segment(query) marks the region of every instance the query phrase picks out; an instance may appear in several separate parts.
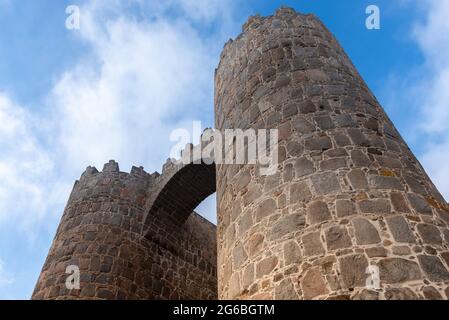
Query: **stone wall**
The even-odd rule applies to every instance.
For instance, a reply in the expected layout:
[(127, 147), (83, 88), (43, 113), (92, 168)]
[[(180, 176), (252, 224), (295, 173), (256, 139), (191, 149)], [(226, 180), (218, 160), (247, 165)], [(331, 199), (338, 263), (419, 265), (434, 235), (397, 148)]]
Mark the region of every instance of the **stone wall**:
[[(148, 199), (157, 189), (165, 173), (149, 175), (140, 168), (133, 168), (130, 174), (119, 171), (118, 164), (112, 161), (100, 173), (94, 168), (88, 168), (74, 187), (33, 295), (33, 299), (217, 299), (216, 264), (216, 227), (196, 214), (179, 212), (182, 218), (174, 222), (168, 219), (152, 219), (152, 229), (144, 228), (144, 219), (150, 219), (146, 205)], [(65, 284), (67, 277), (66, 268), (71, 265), (79, 266), (80, 272), (80, 290), (68, 290)]]
[[(215, 77), (215, 116), (217, 129), (279, 129), (279, 162), (277, 174), (262, 176), (257, 165), (223, 165), (189, 164), (167, 161), (162, 174), (149, 175), (140, 168), (133, 168), (130, 174), (121, 172), (114, 161), (106, 165), (101, 173), (90, 167), (75, 185), (33, 295), (33, 299), (226, 299), (360, 299), (449, 298), (449, 208), (358, 73), (348, 57), (333, 36), (315, 16), (298, 14), (293, 9), (281, 8), (271, 17), (252, 16), (243, 27), (243, 33), (225, 45)], [(218, 229), (191, 211), (216, 189), (218, 205)], [(68, 265), (80, 266), (81, 289), (69, 291), (65, 285)], [(379, 271), (380, 287), (375, 290), (366, 286), (368, 265)]]
[[(256, 166), (217, 166), (219, 297), (223, 299), (355, 299), (448, 298), (449, 272), (449, 208), (356, 70), (348, 57), (333, 36), (315, 16), (299, 14), (288, 8), (282, 8), (270, 17), (252, 16), (243, 28), (243, 33), (225, 45), (215, 79), (215, 105), (216, 127), (221, 130), (231, 128), (279, 129), (279, 170), (274, 176), (260, 176)], [(366, 289), (367, 268), (371, 264), (380, 269), (381, 290)]]

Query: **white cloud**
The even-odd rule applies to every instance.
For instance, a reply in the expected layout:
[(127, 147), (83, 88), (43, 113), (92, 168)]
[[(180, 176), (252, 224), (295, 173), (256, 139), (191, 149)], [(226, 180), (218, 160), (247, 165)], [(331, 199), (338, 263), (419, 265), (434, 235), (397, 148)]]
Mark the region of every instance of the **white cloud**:
[(0, 221), (13, 218), (22, 226), (33, 224), (44, 216), (47, 208), (46, 202), (48, 186), (44, 186), (53, 167), (52, 162), (48, 154), (42, 147), (36, 137), (36, 133), (32, 117), (24, 108), (13, 103), (7, 95), (0, 93), (0, 146)]
[(421, 159), (430, 176), (435, 184), (446, 199), (449, 199), (449, 167), (447, 163), (449, 159), (448, 155), (449, 145), (449, 139), (446, 139), (444, 142), (430, 146), (428, 151), (423, 155)]
[(429, 132), (438, 133), (442, 133), (449, 129), (449, 89), (449, 55), (449, 19), (447, 18), (449, 14), (449, 0), (440, 0), (438, 1), (426, 1), (427, 6), (426, 11), (426, 17), (425, 21), (416, 25), (414, 33), (416, 39), (426, 59), (426, 77), (422, 84), (422, 90), (425, 94), (422, 109), (425, 116), (424, 129)]
[[(201, 7), (198, 2), (187, 0), (173, 0), (165, 2), (144, 2), (136, 1), (139, 14), (130, 13), (128, 1), (91, 1), (81, 8), (81, 31), (72, 31), (88, 50), (79, 58), (74, 67), (66, 71), (57, 79), (42, 108), (32, 113), (24, 106), (17, 105), (4, 93), (0, 93), (0, 195), (0, 222), (13, 224), (15, 229), (25, 230), (28, 238), (32, 241), (42, 227), (54, 224), (60, 216), (74, 181), (87, 165), (94, 165), (101, 170), (104, 163), (113, 158), (120, 163), (122, 170), (128, 170), (132, 164), (143, 165), (150, 171), (160, 170), (173, 144), (169, 139), (170, 130), (179, 127), (190, 128), (193, 119), (213, 122), (213, 74), (222, 46), (234, 25), (230, 21), (232, 3), (223, 4), (219, 1), (201, 1), (205, 6)], [(203, 30), (212, 24), (220, 26), (205, 34)], [(152, 5), (159, 4), (158, 10), (150, 10)]]
[(422, 115), (422, 122), (418, 127), (422, 134), (432, 140), (425, 153), (421, 158), (424, 166), (435, 183), (447, 200), (449, 196), (449, 171), (446, 164), (448, 160), (449, 134), (449, 23), (449, 0), (429, 1), (424, 1), (425, 21), (415, 24), (414, 37), (423, 52), (426, 62), (421, 71), (423, 78), (409, 91), (413, 92), (418, 89), (421, 97), (418, 101)]
[[(159, 14), (168, 8), (166, 3), (163, 9), (148, 12), (151, 19), (140, 21), (122, 14), (124, 3), (116, 0), (111, 7), (110, 3), (99, 1), (82, 8), (80, 37), (91, 49), (91, 53), (79, 62), (75, 68), (66, 72), (57, 83), (49, 100), (53, 101), (54, 119), (60, 130), (59, 140), (61, 149), (65, 156), (64, 163), (70, 167), (78, 168), (91, 164), (99, 166), (112, 157), (127, 167), (135, 163), (149, 165), (152, 169), (161, 167), (161, 158), (168, 158), (170, 146), (169, 131), (190, 119), (198, 119), (209, 113), (209, 119), (213, 120), (213, 72), (223, 40), (216, 33), (205, 37), (200, 35), (200, 31), (192, 26), (192, 20), (217, 18), (218, 11), (197, 12), (194, 1), (170, 1), (173, 5), (181, 3), (186, 12), (199, 14), (170, 20)], [(218, 6), (219, 1), (213, 1), (207, 7)], [(141, 6), (140, 10), (147, 10), (147, 6)]]
[(0, 259), (0, 287), (7, 286), (14, 283), (15, 281), (15, 280), (10, 273), (9, 273), (5, 270), (5, 266), (3, 261), (4, 260)]

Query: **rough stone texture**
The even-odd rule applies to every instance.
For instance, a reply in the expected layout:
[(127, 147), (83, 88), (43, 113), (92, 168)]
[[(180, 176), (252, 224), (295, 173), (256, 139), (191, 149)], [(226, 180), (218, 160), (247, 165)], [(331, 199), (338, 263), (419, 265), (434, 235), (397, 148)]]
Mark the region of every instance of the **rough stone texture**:
[[(217, 168), (219, 230), (218, 235), (219, 297), (225, 299), (253, 298), (262, 295), (273, 297), (281, 296), (281, 292), (291, 292), (300, 299), (324, 299), (374, 297), (366, 292), (366, 266), (381, 265), (386, 276), (376, 297), (380, 299), (423, 298), (423, 287), (434, 286), (442, 295), (449, 281), (442, 272), (431, 284), (424, 285), (425, 271), (417, 256), (427, 252), (448, 252), (448, 243), (437, 241), (448, 227), (449, 211), (446, 203), (362, 79), (334, 37), (315, 16), (299, 14), (288, 8), (282, 8), (270, 17), (253, 16), (244, 26), (242, 34), (225, 45), (215, 77), (215, 126), (219, 129), (236, 128), (279, 129), (279, 168), (281, 175), (275, 188), (267, 188), (268, 179), (260, 175), (257, 165), (244, 167), (252, 174), (247, 188), (261, 190), (251, 203), (244, 203), (245, 191), (237, 187), (238, 180), (233, 165), (222, 165)], [(239, 220), (232, 212), (252, 212), (268, 201), (282, 198), (282, 206), (258, 223), (253, 224), (242, 237), (230, 239), (227, 235)], [(242, 283), (237, 291), (231, 288), (230, 275), (234, 273), (243, 274), (246, 265), (257, 264), (272, 256), (278, 257), (278, 263), (273, 272), (254, 277), (253, 286), (258, 289), (248, 294)], [(262, 248), (230, 273), (225, 273), (225, 265), (230, 263), (234, 248), (240, 243), (251, 248), (254, 234), (265, 235)], [(280, 275), (297, 280), (279, 286)], [(290, 215), (297, 215), (299, 220), (287, 222)], [(429, 233), (439, 228), (438, 236)]]
[(381, 240), (377, 230), (369, 220), (362, 218), (356, 218), (352, 220), (355, 231), (355, 237), (358, 245), (367, 245), (379, 243), (381, 242)]
[(416, 294), (409, 288), (387, 288), (385, 294), (385, 299), (388, 300), (417, 300), (418, 298)]
[(418, 259), (424, 272), (430, 281), (438, 282), (439, 281), (446, 281), (449, 276), (449, 272), (447, 271), (447, 267), (445, 267), (439, 258), (434, 256), (430, 256), (420, 255)]
[(345, 227), (335, 226), (326, 230), (325, 235), (327, 247), (329, 251), (338, 249), (347, 248), (351, 246), (352, 245), (351, 240)]
[[(225, 44), (215, 76), (215, 128), (220, 129), (279, 129), (279, 171), (273, 176), (263, 176), (258, 165), (181, 165), (168, 161), (162, 173), (150, 175), (135, 167), (130, 174), (119, 172), (117, 163), (110, 162), (101, 173), (90, 167), (75, 186), (33, 295), (34, 299), (190, 299), (355, 299), (411, 299), (448, 298), (449, 290), (449, 207), (406, 144), (337, 41), (316, 16), (300, 14), (289, 8), (282, 8), (270, 17), (254, 16), (244, 25), (242, 34)], [(198, 203), (217, 190), (218, 226), (214, 227), (192, 212)], [(65, 290), (66, 265), (79, 265), (81, 272), (81, 290)], [(368, 265), (380, 267), (381, 287), (374, 291), (366, 287)]]
[(442, 240), (439, 229), (436, 226), (428, 224), (419, 224), (417, 227), (419, 233), (422, 239), (425, 244), (441, 245), (442, 244)]
[(405, 218), (401, 216), (397, 216), (393, 217), (390, 217), (386, 219), (387, 223), (394, 238), (397, 242), (402, 243), (413, 243), (417, 240), (416, 239), (409, 226)]
[[(206, 166), (166, 166), (163, 174), (148, 174), (141, 168), (133, 168), (131, 173), (120, 172), (117, 163), (110, 161), (100, 173), (94, 168), (89, 167), (74, 187), (33, 295), (33, 299), (189, 299), (217, 299), (216, 262), (216, 227), (192, 211), (196, 207), (196, 203), (215, 190), (214, 168)], [(154, 195), (169, 195), (180, 190), (171, 190), (172, 183), (179, 188), (179, 180), (192, 181), (192, 175), (204, 176), (202, 187), (195, 194), (191, 193), (191, 200), (170, 201), (170, 206)], [(80, 272), (80, 290), (66, 290), (65, 282), (68, 276), (65, 272), (69, 265), (79, 266)], [(149, 210), (148, 201), (154, 205)], [(178, 205), (185, 209), (180, 210)]]
[(275, 299), (278, 300), (297, 300), (299, 297), (294, 287), (293, 281), (289, 278), (285, 278), (287, 279), (282, 280), (276, 288), (275, 291)]
[(302, 238), (302, 242), (304, 249), (306, 257), (307, 256), (321, 255), (325, 253), (325, 251), (322, 243), (321, 240), (319, 232), (315, 232), (304, 235)]
[(423, 292), (425, 299), (430, 300), (443, 300), (443, 299), (442, 295), (438, 292), (438, 290), (433, 287), (429, 287), (431, 286), (423, 288)]
[(420, 270), (417, 263), (403, 259), (395, 258), (390, 258), (386, 259), (382, 259), (379, 263), (380, 275), (380, 279), (386, 283), (392, 284), (393, 283), (404, 283), (410, 281), (421, 279), (422, 277)]
[(366, 270), (368, 266), (368, 261), (365, 256), (360, 254), (361, 255), (352, 255), (343, 257), (339, 260), (340, 264), (340, 269), (343, 282), (346, 288), (352, 290), (357, 287), (364, 287), (366, 284), (367, 275), (366, 274)]
[(324, 295), (328, 293), (328, 289), (326, 288), (326, 284), (319, 269), (315, 268), (308, 271), (305, 275), (301, 282), (302, 292), (303, 290), (304, 299), (312, 299), (318, 296)]

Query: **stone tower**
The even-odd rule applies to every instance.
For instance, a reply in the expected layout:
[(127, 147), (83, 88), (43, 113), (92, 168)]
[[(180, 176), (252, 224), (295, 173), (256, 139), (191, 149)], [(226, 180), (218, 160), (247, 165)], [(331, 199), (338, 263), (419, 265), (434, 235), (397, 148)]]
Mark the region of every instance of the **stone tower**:
[[(33, 299), (239, 299), (360, 299), (449, 298), (449, 208), (331, 33), (315, 16), (299, 14), (288, 8), (281, 8), (271, 17), (252, 16), (243, 27), (243, 33), (225, 45), (215, 77), (215, 116), (217, 129), (279, 129), (279, 166), (275, 175), (260, 175), (258, 165), (188, 164), (170, 160), (164, 166), (162, 174), (148, 174), (141, 168), (133, 168), (130, 174), (121, 172), (113, 160), (100, 172), (90, 166), (75, 185), (33, 295)], [(193, 212), (198, 204), (216, 190), (218, 205), (218, 224), (216, 228)], [(67, 266), (78, 266), (80, 273), (80, 289), (67, 289)]]
[[(215, 111), (217, 128), (279, 128), (279, 170), (275, 176), (259, 176), (256, 166), (222, 166), (217, 168), (218, 228), (218, 270), (220, 298), (283, 299), (362, 299), (370, 298), (391, 299), (422, 297), (431, 298), (448, 297), (449, 271), (449, 211), (448, 206), (368, 88), (344, 51), (333, 36), (316, 16), (299, 14), (288, 8), (281, 8), (271, 17), (251, 17), (243, 28), (243, 33), (225, 45), (215, 79)], [(366, 280), (375, 268), (369, 265), (377, 266), (380, 273), (381, 290), (367, 289)]]

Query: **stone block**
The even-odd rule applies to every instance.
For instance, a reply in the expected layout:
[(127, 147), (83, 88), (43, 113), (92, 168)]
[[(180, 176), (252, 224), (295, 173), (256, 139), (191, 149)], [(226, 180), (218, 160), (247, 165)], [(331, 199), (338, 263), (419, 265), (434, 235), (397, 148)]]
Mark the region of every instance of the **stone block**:
[(284, 262), (286, 266), (299, 263), (301, 258), (301, 253), (300, 249), (298, 245), (295, 241), (290, 241), (284, 244)]
[(404, 197), (401, 193), (396, 193), (394, 192), (390, 194), (390, 196), (391, 202), (395, 211), (403, 213), (409, 213), (410, 211), (410, 209)]
[(325, 253), (323, 245), (321, 241), (320, 234), (319, 232), (312, 232), (314, 233), (305, 234), (302, 238), (302, 243), (304, 248), (304, 252), (305, 256), (314, 256), (321, 255)]
[(429, 286), (425, 287), (424, 287), (422, 292), (426, 300), (444, 300), (440, 293), (433, 287)]
[(313, 125), (307, 120), (304, 117), (298, 116), (299, 117), (295, 117), (293, 121), (293, 125), (296, 130), (297, 131), (302, 134), (306, 134), (311, 133), (316, 131), (316, 129), (314, 125)]
[(388, 300), (418, 300), (418, 296), (410, 289), (408, 288), (390, 288), (385, 291), (385, 299)]
[(300, 158), (295, 162), (295, 166), (296, 176), (298, 178), (315, 173), (317, 171), (316, 170), (312, 162), (309, 160), (305, 158)]
[(351, 240), (347, 231), (345, 227), (339, 226), (328, 228), (325, 232), (326, 243), (328, 250), (334, 250), (351, 247), (352, 243)]
[(340, 269), (342, 280), (346, 288), (350, 289), (358, 287), (364, 287), (366, 284), (367, 275), (366, 274), (366, 270), (368, 266), (368, 262), (365, 256), (360, 254), (356, 254), (339, 258)]
[(306, 100), (298, 105), (298, 106), (300, 113), (304, 114), (313, 113), (316, 111), (316, 107), (312, 101), (308, 100)]
[(256, 271), (256, 275), (258, 279), (259, 279), (266, 275), (270, 273), (275, 269), (278, 264), (278, 258), (274, 256), (272, 256), (264, 259), (257, 264)]
[(278, 300), (298, 300), (299, 298), (298, 294), (295, 289), (294, 286), (293, 282), (290, 278), (286, 278), (281, 281), (277, 286), (275, 290), (275, 299)]
[(331, 215), (328, 208), (327, 204), (321, 201), (314, 201), (316, 202), (312, 202), (308, 205), (307, 212), (307, 219), (310, 224), (315, 224), (330, 220), (331, 219)]
[(282, 217), (275, 223), (271, 229), (270, 234), (270, 239), (275, 240), (279, 239), (288, 234), (299, 231), (303, 229), (305, 224), (305, 216), (301, 211), (296, 213), (290, 214)]
[(351, 159), (355, 166), (358, 167), (369, 167), (371, 163), (371, 161), (362, 151), (358, 150), (353, 150), (351, 153)]
[(350, 216), (356, 214), (355, 204), (350, 200), (337, 200), (336, 203), (336, 210), (337, 216), (341, 218), (342, 217)]
[(306, 138), (305, 141), (305, 146), (308, 150), (315, 151), (324, 151), (330, 149), (332, 149), (332, 142), (330, 138), (326, 136), (320, 136), (318, 137), (314, 137)]
[(434, 256), (418, 255), (418, 259), (422, 269), (429, 280), (437, 282), (442, 281), (449, 281), (449, 272), (438, 257)]
[(326, 173), (318, 174), (312, 177), (312, 180), (313, 186), (317, 194), (321, 195), (325, 195), (334, 193), (342, 191), (341, 190), (340, 184), (339, 182), (336, 174), (332, 172), (328, 172)]
[(376, 189), (398, 190), (400, 190), (398, 191), (404, 190), (404, 186), (403, 186), (398, 178), (394, 177), (371, 175), (369, 179), (370, 186)]
[(300, 182), (298, 183), (293, 184), (290, 188), (290, 202), (293, 203), (300, 203), (308, 201), (312, 198), (312, 195), (309, 188), (305, 182)]
[(346, 160), (343, 158), (333, 158), (335, 159), (330, 159), (321, 161), (320, 166), (320, 170), (323, 171), (334, 171), (341, 168), (346, 168), (347, 166)]
[(419, 213), (427, 215), (431, 215), (432, 213), (432, 209), (428, 203), (423, 197), (413, 194), (409, 193), (407, 196), (410, 203), (413, 209), (417, 211)]
[(324, 131), (334, 129), (335, 127), (331, 117), (329, 116), (319, 116), (314, 118), (317, 127)]
[(418, 224), (417, 226), (418, 232), (420, 235), (422, 239), (424, 244), (429, 244), (440, 245), (442, 244), (442, 240), (440, 232), (438, 228), (433, 225), (427, 224)]
[(365, 135), (361, 132), (361, 130), (353, 128), (349, 128), (351, 129), (348, 129), (348, 134), (352, 141), (355, 145), (360, 146), (366, 147), (369, 146), (369, 142)]
[(362, 245), (367, 245), (380, 243), (381, 241), (379, 234), (377, 230), (371, 222), (366, 219), (362, 218), (356, 218), (352, 220), (352, 224), (354, 228), (357, 244)]
[(327, 294), (328, 292), (325, 281), (318, 268), (314, 268), (307, 271), (304, 277), (301, 281), (301, 286), (303, 293), (304, 299), (309, 300), (319, 296)]
[(368, 187), (368, 183), (365, 174), (362, 170), (353, 170), (348, 173), (348, 178), (352, 186), (355, 190), (366, 190)]
[(361, 212), (364, 213), (371, 213), (386, 214), (390, 213), (391, 209), (390, 202), (386, 199), (378, 199), (374, 200), (363, 200), (358, 202), (359, 207)]
[(415, 237), (410, 228), (410, 227), (407, 222), (406, 219), (401, 216), (397, 216), (393, 217), (390, 217), (386, 218), (387, 223), (390, 230), (394, 238), (397, 242), (404, 243), (415, 243), (416, 241)]
[(419, 267), (417, 263), (415, 262), (399, 258), (386, 258), (388, 259), (383, 259), (378, 263), (380, 274), (380, 278), (382, 282), (390, 284), (403, 283), (407, 282), (421, 279), (422, 275)]
[(273, 199), (266, 199), (259, 205), (256, 214), (256, 221), (260, 221), (266, 217), (270, 216), (275, 213), (275, 211), (277, 208), (276, 201)]

